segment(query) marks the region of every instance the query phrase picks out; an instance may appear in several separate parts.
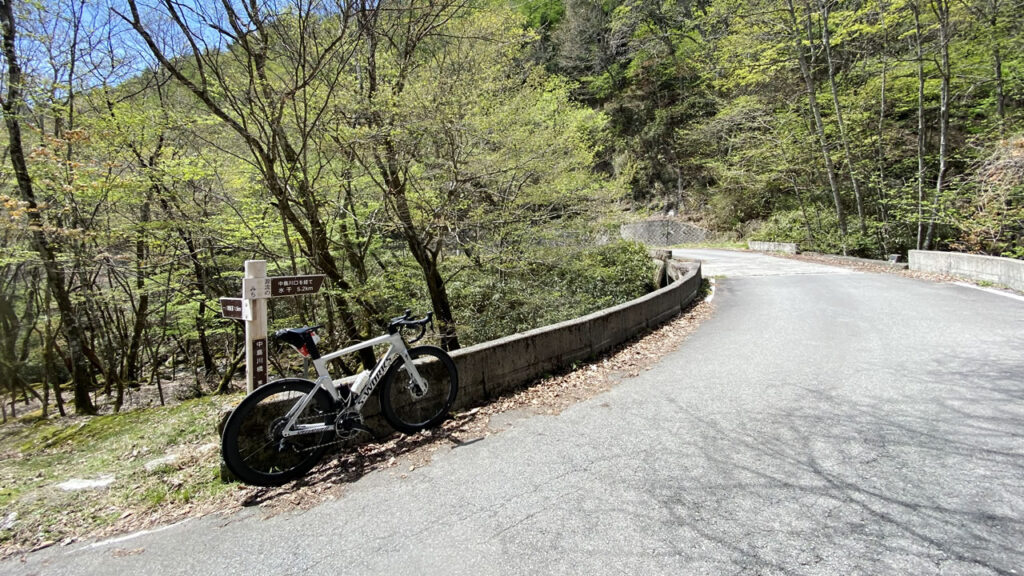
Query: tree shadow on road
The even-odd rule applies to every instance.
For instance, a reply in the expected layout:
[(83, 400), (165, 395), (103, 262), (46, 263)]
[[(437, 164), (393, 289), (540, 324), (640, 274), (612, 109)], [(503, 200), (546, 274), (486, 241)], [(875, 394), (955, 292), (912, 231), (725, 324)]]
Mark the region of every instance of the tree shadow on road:
[(676, 402), (680, 420), (671, 429), (679, 431), (675, 455), (688, 466), (671, 469), (654, 465), (641, 472), (656, 477), (647, 485), (656, 487), (648, 496), (658, 504), (651, 518), (674, 525), (686, 537), (678, 539), (681, 554), (702, 542), (728, 556), (735, 569), (757, 573), (801, 574), (808, 573), (902, 573), (1015, 574), (1024, 564), (1024, 365), (1020, 360), (951, 355), (913, 376), (905, 394), (894, 388), (890, 394), (853, 396), (827, 384), (816, 387), (779, 383), (779, 388), (799, 388), (803, 400), (779, 411), (764, 410), (745, 420), (697, 413)]

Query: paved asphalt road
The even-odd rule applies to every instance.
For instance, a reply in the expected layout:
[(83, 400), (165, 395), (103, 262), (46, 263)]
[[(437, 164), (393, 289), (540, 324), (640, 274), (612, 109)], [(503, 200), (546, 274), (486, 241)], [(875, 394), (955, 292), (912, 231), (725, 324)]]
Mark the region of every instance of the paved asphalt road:
[(537, 416), (517, 421), (510, 430), (442, 454), (404, 479), (385, 473), (373, 473), (351, 486), (344, 498), (314, 508), (265, 519), (256, 511), (204, 518), (121, 542), (45, 550), (20, 561), (0, 563), (0, 574), (469, 574), (1024, 574), (1024, 302), (961, 286), (841, 270), (760, 256), (705, 251), (685, 253), (707, 259), (707, 275), (719, 275), (715, 314), (683, 346), (649, 371), (556, 416)]

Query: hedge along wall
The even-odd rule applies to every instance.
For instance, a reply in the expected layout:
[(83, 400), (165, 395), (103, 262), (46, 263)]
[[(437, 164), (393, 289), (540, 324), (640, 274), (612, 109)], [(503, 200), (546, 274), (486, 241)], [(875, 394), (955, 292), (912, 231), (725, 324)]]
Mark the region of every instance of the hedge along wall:
[(514, 390), (547, 374), (570, 367), (573, 363), (595, 357), (656, 327), (680, 313), (698, 295), (702, 277), (699, 263), (671, 259), (666, 250), (651, 254), (665, 262), (665, 270), (671, 282), (668, 286), (626, 303), (574, 319), (461, 349), (451, 353), (459, 372), (460, 388), (456, 408), (465, 408)]

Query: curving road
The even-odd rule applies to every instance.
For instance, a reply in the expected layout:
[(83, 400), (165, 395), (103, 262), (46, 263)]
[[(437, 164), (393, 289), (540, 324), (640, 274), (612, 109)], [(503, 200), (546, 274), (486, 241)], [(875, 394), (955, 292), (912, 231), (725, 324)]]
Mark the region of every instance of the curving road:
[(1024, 302), (965, 287), (868, 274), (751, 254), (710, 251), (682, 251), (706, 261), (705, 276), (719, 276), (715, 314), (684, 345), (651, 370), (554, 417), (537, 416), (522, 420), (505, 432), (437, 456), (432, 464), (400, 478), (376, 473), (356, 482), (342, 499), (309, 510), (262, 519), (257, 512), (204, 518), (121, 542), (43, 551), (21, 561), (0, 563), (0, 574), (101, 574), (1003, 574), (1024, 573)]

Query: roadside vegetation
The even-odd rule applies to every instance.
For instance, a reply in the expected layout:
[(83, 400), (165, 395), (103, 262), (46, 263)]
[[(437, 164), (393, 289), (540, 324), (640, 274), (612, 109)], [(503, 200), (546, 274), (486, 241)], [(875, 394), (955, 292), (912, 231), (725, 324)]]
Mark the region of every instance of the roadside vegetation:
[[(486, 404), (455, 415), (440, 427), (412, 436), (397, 434), (332, 454), (305, 479), (277, 489), (256, 488), (221, 481), (219, 443), (215, 426), (224, 412), (243, 398), (239, 393), (186, 400), (174, 405), (96, 416), (57, 420), (26, 417), (0, 427), (0, 507), (0, 559), (43, 547), (69, 545), (84, 538), (100, 538), (160, 526), (206, 514), (234, 510), (244, 506), (262, 506), (268, 514), (341, 496), (349, 483), (377, 469), (403, 475), (428, 463), (434, 452), (501, 431), (489, 425), (490, 416), (512, 410), (534, 414), (556, 414), (573, 403), (605, 391), (622, 378), (634, 376), (677, 347), (712, 311), (711, 303), (703, 301), (710, 284), (705, 280), (701, 293), (684, 314), (612, 352), (566, 372), (550, 376)], [(104, 485), (73, 490), (60, 487), (70, 481), (94, 481)]]
[(608, 115), (611, 138), (601, 157), (601, 170), (625, 180), (632, 210), (676, 214), (730, 238), (799, 242), (807, 250), (878, 258), (916, 248), (964, 251), (1024, 258), (1024, 9), (1021, 0), (705, 0), (685, 1), (617, 0), (599, 3), (570, 0), (529, 0), (525, 9), (542, 36), (533, 53), (548, 69), (578, 81), (573, 96)]
[[(0, 382), (3, 422), (42, 407), (42, 415), (93, 414), (230, 390), (241, 360), (244, 338), (239, 324), (219, 318), (218, 298), (238, 296), (244, 261), (266, 259), (269, 275), (325, 274), (325, 288), (315, 296), (271, 302), (270, 327), (322, 324), (324, 338), (338, 346), (377, 335), (388, 318), (408, 309), (435, 312), (439, 344), (448, 350), (585, 313), (638, 296), (649, 289), (650, 263), (642, 247), (615, 241), (622, 184), (593, 170), (608, 127), (605, 115), (571, 99), (571, 83), (529, 60), (535, 35), (512, 7), (414, 1), (398, 10), (317, 2), (291, 6), (251, 6), (242, 14), (211, 4), (179, 18), (181, 6), (145, 7), (130, 1), (101, 6), (76, 2), (5, 4), (4, 109), (7, 162), (3, 163), (0, 214)], [(342, 371), (359, 371), (354, 361)]]
[(218, 298), (237, 295), (244, 260), (267, 259), (270, 275), (325, 274), (327, 288), (314, 297), (272, 303), (272, 324), (324, 324), (324, 335), (340, 345), (367, 338), (405, 308), (434, 311), (442, 347), (452, 349), (541, 324), (639, 293), (631, 275), (640, 252), (610, 244), (623, 220), (668, 212), (702, 224), (723, 240), (798, 241), (805, 250), (877, 257), (914, 248), (939, 248), (1020, 257), (1024, 231), (1023, 12), (1020, 0), (867, 0), (850, 4), (780, 0), (470, 2), (403, 0), (392, 5), (323, 1), (245, 6), (49, 0), (3, 5), (3, 162), (0, 168), (0, 387), (4, 420), (40, 404), (45, 415), (119, 410), (134, 398), (185, 396), (227, 391), (240, 361), (240, 327), (219, 318)]
[(190, 516), (229, 494), (233, 486), (220, 481), (219, 446), (215, 428), (220, 412), (239, 399), (234, 396), (218, 396), (184, 401), (175, 405), (97, 416), (52, 420), (25, 418), (0, 426), (0, 510), (0, 557), (17, 550), (70, 542), (83, 534), (102, 534), (105, 529), (142, 527)]
[[(103, 498), (124, 498), (130, 509), (216, 496), (208, 434), (188, 424), (218, 412), (222, 396), (236, 393), (245, 339), (240, 324), (220, 318), (218, 298), (237, 296), (245, 260), (266, 259), (270, 275), (324, 274), (328, 280), (318, 295), (270, 302), (270, 327), (323, 324), (322, 337), (336, 347), (368, 338), (405, 309), (434, 312), (439, 330), (433, 342), (449, 350), (566, 319), (636, 297), (650, 289), (650, 262), (643, 246), (617, 241), (621, 222), (660, 213), (699, 223), (728, 245), (750, 239), (799, 242), (803, 249), (876, 258), (914, 248), (958, 250), (1024, 259), (1024, 0), (682, 0), (279, 1), (263, 3), (141, 3), (134, 0), (0, 0), (0, 103), (5, 126), (0, 134), (0, 469), (5, 474), (0, 503), (14, 510), (28, 500), (87, 498), (45, 487), (66, 473), (98, 474), (119, 457), (132, 475), (176, 442), (188, 448), (165, 471), (137, 476), (138, 487), (113, 485)], [(73, 522), (110, 524), (112, 511), (100, 505)], [(4, 517), (2, 538), (24, 537)], [(169, 490), (179, 480), (195, 489)], [(354, 360), (341, 371), (360, 371)]]

